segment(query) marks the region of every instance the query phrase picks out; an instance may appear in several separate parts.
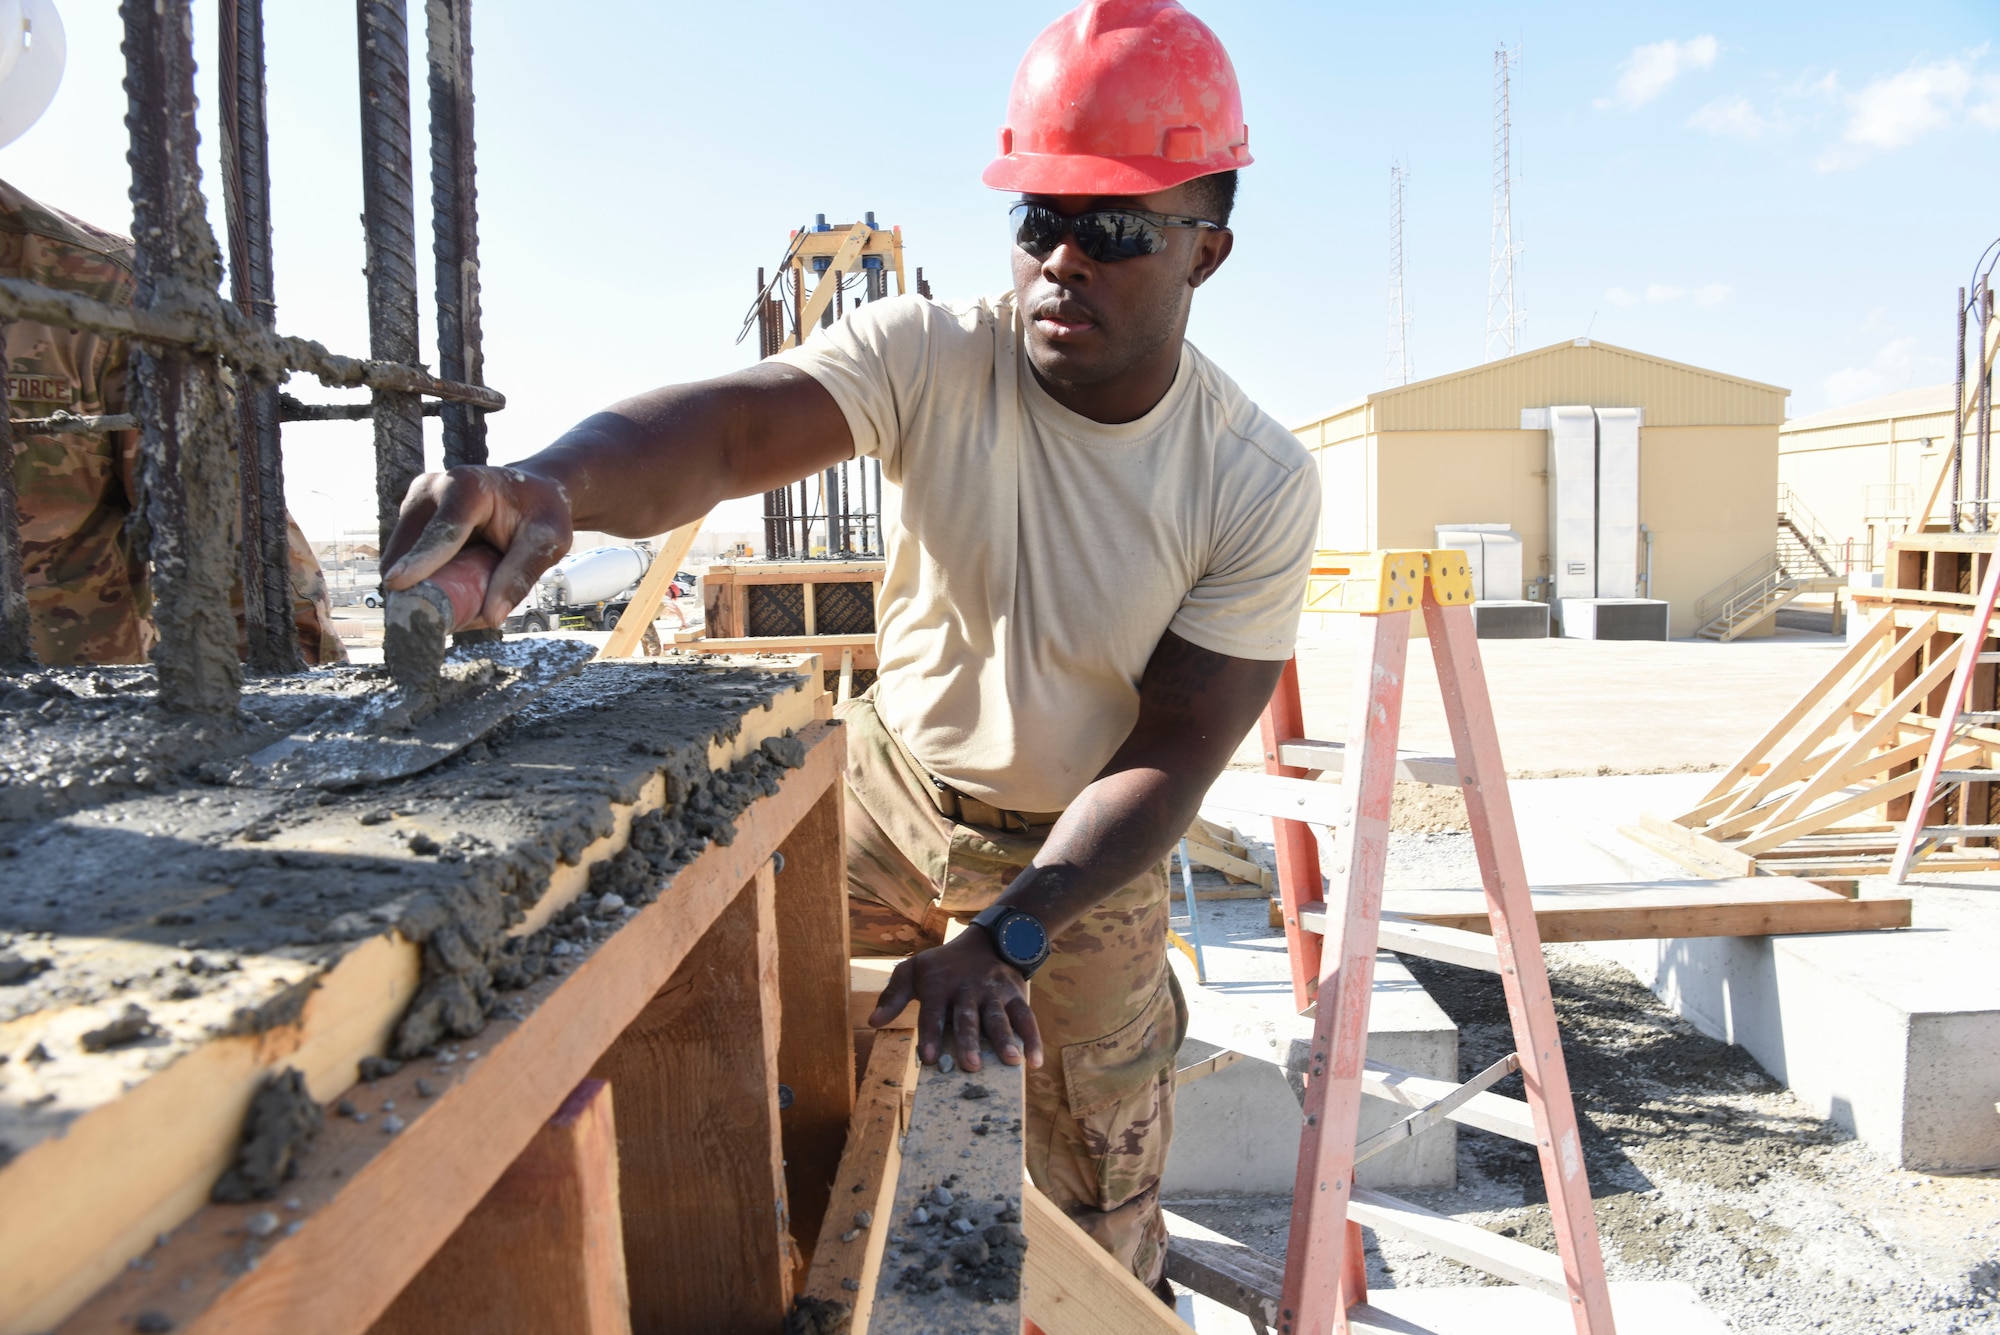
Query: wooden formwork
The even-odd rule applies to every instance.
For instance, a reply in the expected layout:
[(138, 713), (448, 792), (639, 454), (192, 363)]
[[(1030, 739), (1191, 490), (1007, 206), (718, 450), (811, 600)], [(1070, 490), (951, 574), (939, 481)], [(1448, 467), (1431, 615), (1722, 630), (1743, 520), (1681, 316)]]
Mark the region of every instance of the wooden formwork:
[[(796, 738), (802, 761), (735, 818), (731, 842), (707, 846), (642, 907), (511, 1001), (480, 1033), (392, 1069), (366, 1067), (414, 991), (419, 948), (388, 930), (327, 963), (296, 1018), (253, 1035), (221, 1034), (105, 1099), (59, 1136), (0, 1166), (12, 1242), (0, 1258), (0, 1332), (269, 1331), (351, 1335), (470, 1330), (506, 1335), (812, 1331), (815, 1310), (846, 1332), (915, 1335), (921, 1329), (1163, 1333), (1179, 1328), (1170, 1311), (1023, 1178), (1022, 1070), (992, 1061), (975, 1077), (916, 1064), (914, 1005), (879, 1033), (864, 1026), (894, 962), (848, 959), (842, 802), (843, 728), (823, 719), (816, 660), (803, 660), (806, 682), (717, 725), (711, 765), (722, 768), (774, 737)], [(907, 1268), (958, 1264), (894, 1248), (917, 1203), (946, 1181), (1024, 1234), (1027, 1253), (1011, 1298), (908, 1281)], [(255, 1087), (284, 1069), (301, 1069), (327, 1120), (274, 1197), (230, 1205), (207, 1200)], [(655, 784), (613, 812), (612, 829), (557, 866), (520, 930), (536, 930), (587, 890), (591, 868), (625, 853), (635, 821), (669, 796)]]
[[(1886, 872), (1932, 739), (1962, 638), (1977, 633), (1985, 650), (1993, 647), (1995, 628), (1973, 626), (1972, 607), (1996, 542), (1992, 533), (1920, 533), (1891, 541), (1884, 589), (1850, 591), (1857, 623), (1866, 623), (1833, 667), (1769, 727), (1713, 785), (1696, 806), (1672, 819), (1646, 817), (1639, 832), (1651, 842), (1701, 870), (1741, 875), (1772, 871), (1817, 878), (1849, 878)], [(2000, 805), (1999, 784), (1968, 784), (1935, 805), (1930, 819), (1992, 822)], [(2000, 762), (2000, 727), (1960, 726), (1952, 764), (1988, 769)], [(2000, 870), (2000, 850), (1979, 839), (1963, 849), (1925, 859), (1932, 870)], [(1972, 681), (1966, 709), (1990, 711), (2000, 708), (2000, 664), (1981, 664)]]
[(842, 698), (868, 689), (878, 666), (876, 613), (886, 562), (876, 559), (841, 561), (780, 561), (721, 563), (709, 566), (703, 576), (705, 626), (699, 635), (677, 641), (677, 649), (698, 653), (815, 652), (826, 658), (826, 689)]

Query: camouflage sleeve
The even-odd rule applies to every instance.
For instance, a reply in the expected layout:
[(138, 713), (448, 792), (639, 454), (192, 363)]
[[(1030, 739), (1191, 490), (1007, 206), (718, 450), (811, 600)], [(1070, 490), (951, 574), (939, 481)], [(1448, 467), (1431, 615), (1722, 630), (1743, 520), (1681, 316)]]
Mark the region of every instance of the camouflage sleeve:
[(323, 571), (298, 523), (287, 513), (288, 561), (293, 592), (293, 617), (302, 653), (308, 663), (319, 666), (346, 663), (348, 659), (344, 646), (334, 630), (328, 589)]

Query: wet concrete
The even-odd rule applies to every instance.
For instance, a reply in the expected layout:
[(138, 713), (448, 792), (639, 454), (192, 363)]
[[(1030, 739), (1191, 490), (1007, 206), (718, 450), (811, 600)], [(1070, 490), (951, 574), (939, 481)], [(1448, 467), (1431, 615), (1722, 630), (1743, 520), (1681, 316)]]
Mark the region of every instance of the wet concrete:
[[(360, 943), (395, 930), (423, 947), (423, 983), (395, 1035), (392, 1054), (404, 1057), (479, 1031), (503, 992), (535, 980), (568, 938), (623, 920), (617, 908), (646, 901), (669, 871), (734, 834), (731, 819), (803, 758), (801, 745), (778, 738), (724, 773), (709, 770), (708, 747), (797, 681), (790, 675), (723, 667), (705, 659), (601, 664), (554, 686), (479, 742), (422, 775), (361, 789), (256, 790), (216, 783), (244, 756), (388, 685), (380, 669), (344, 669), (248, 683), (237, 718), (190, 720), (161, 713), (145, 670), (0, 675), (0, 959), (0, 1163), (213, 1035), (258, 1031), (296, 1017), (318, 976)], [(532, 937), (510, 935), (557, 868), (613, 829), (614, 806), (633, 803), (661, 775), (668, 805), (636, 821), (631, 849), (593, 870), (591, 893)], [(135, 1005), (145, 1016), (104, 1036)]]

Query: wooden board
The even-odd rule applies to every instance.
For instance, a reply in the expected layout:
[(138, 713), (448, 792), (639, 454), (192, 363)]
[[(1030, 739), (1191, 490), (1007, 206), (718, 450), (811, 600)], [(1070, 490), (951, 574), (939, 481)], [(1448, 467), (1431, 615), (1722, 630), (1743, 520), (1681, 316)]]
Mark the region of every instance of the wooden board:
[(830, 1194), (832, 1202), (799, 1297), (848, 1306), (854, 1331), (868, 1331), (888, 1235), (898, 1227), (892, 1212), (901, 1169), (906, 1097), (913, 1091), (918, 1070), (914, 1031), (880, 1033), (873, 1045)]
[(1275, 887), (1274, 879), (1269, 871), (1256, 863), (1189, 839), (1186, 845), (1188, 855), (1194, 863), (1219, 871), (1236, 880), (1248, 883), (1252, 888), (1252, 897), (1258, 894), (1268, 895)]
[(630, 600), (627, 609), (598, 655), (600, 659), (630, 657), (647, 628), (657, 616), (665, 595), (692, 547), (693, 542), (705, 520), (705, 516), (680, 526), (668, 534)]
[(584, 1080), (371, 1330), (371, 1335), (431, 1335), (440, 1330), (480, 1331), (484, 1335), (538, 1335), (559, 1330), (584, 1335), (631, 1335), (619, 1198), (615, 1123), (611, 1087), (601, 1080)]
[[(246, 1223), (268, 1205), (205, 1205), (145, 1254), (144, 1267), (125, 1267), (130, 1251), (112, 1254), (120, 1273), (59, 1327), (63, 1332), (129, 1332), (134, 1314), (157, 1310), (183, 1332), (284, 1330), (289, 1335), (350, 1335), (375, 1319), (489, 1190), (551, 1114), (769, 860), (783, 838), (841, 777), (845, 736), (838, 727), (810, 725), (798, 734), (807, 745), (806, 763), (738, 817), (734, 842), (710, 847), (675, 876), (668, 891), (596, 946), (569, 972), (516, 993), (518, 1018), (496, 1017), (458, 1060), (422, 1061), (351, 1095), (368, 1111), (392, 1100), (408, 1126), (391, 1137), (380, 1120), (330, 1119), (284, 1196), (285, 1228), (249, 1250), (259, 1264), (246, 1271)], [(115, 1197), (125, 1160), (109, 1153), (107, 1166), (79, 1164), (69, 1189)], [(160, 1123), (139, 1122), (129, 1130), (141, 1154), (166, 1142)]]
[[(966, 1236), (932, 1215), (960, 1210), (973, 1226), (970, 1236), (981, 1239), (989, 1226), (1022, 1227), (1023, 1066), (1005, 1066), (988, 1050), (977, 1073), (920, 1066), (890, 1219), (905, 1243), (882, 1264), (874, 1296), (873, 1331), (909, 1335), (928, 1330), (964, 1335), (1019, 1335), (1023, 1313), (1018, 1273), (1008, 1298), (1004, 1277), (987, 1277), (988, 1286), (997, 1278), (999, 1291), (971, 1284), (943, 1284), (945, 1278), (959, 1278), (961, 1262), (950, 1250)], [(916, 1222), (920, 1206), (928, 1222)]]
[(1249, 1317), (1267, 1328), (1277, 1328), (1282, 1298), (1283, 1267), (1279, 1261), (1169, 1210), (1163, 1212), (1170, 1233), (1166, 1276), (1178, 1284)]
[(763, 1334), (779, 1323), (790, 1304), (795, 1258), (789, 1233), (778, 1103), (778, 949), (774, 877), (768, 860), (643, 1010), (592, 1067), (592, 1076), (609, 1081), (619, 1095), (620, 1187), (626, 1215), (625, 1244), (634, 1329), (641, 1331)]
[(779, 960), (784, 1026), (777, 1078), (791, 1091), (792, 1102), (783, 1119), (786, 1177), (793, 1231), (802, 1258), (811, 1256), (827, 1206), (829, 1186), (839, 1166), (855, 1099), (855, 1064), (846, 1007), (826, 1005), (827, 998), (845, 996), (850, 986), (848, 961), (844, 784), (835, 784), (792, 830), (779, 849), (784, 869), (777, 875)]
[[(0, 1212), (0, 1332), (49, 1330), (206, 1202), (210, 1187), (232, 1160), (251, 1098), (273, 1072), (290, 1066), (303, 1072), (313, 1097), (327, 1103), (353, 1083), (359, 1059), (381, 1054), (420, 981), (420, 947), (392, 932), (356, 943), (316, 975), (293, 964), (287, 977), (311, 976), (313, 985), (294, 1023), (273, 1026), (258, 1035), (218, 1037), (120, 1089), (72, 1123), (64, 1135), (33, 1146), (0, 1169), (0, 1198), (35, 1204)], [(556, 868), (516, 934), (535, 930), (587, 888), (590, 867), (622, 851), (633, 816), (658, 806), (665, 789), (656, 781), (632, 804), (613, 804), (613, 828)], [(709, 766), (724, 769), (772, 737), (810, 724), (817, 693), (809, 676), (762, 708), (746, 713), (736, 734), (709, 745)], [(528, 1113), (516, 1151), (584, 1073), (580, 1066), (541, 1109)], [(782, 673), (797, 669), (774, 660), (762, 665)], [(512, 1150), (493, 1164), (494, 1179), (512, 1156)]]
[[(1908, 927), (1911, 904), (1907, 898), (1850, 899), (1799, 878), (1761, 876), (1725, 879), (1534, 887), (1530, 893), (1541, 941), (1550, 942), (1796, 934)], [(1464, 931), (1482, 933), (1490, 931), (1484, 893), (1478, 889), (1456, 890), (1391, 890), (1384, 893), (1383, 912)]]
[(1022, 1181), (1024, 1224), (1029, 1244), (1024, 1279), (1026, 1316), (1047, 1335), (1185, 1335), (1188, 1329), (1160, 1299), (1105, 1251), (1030, 1182)]

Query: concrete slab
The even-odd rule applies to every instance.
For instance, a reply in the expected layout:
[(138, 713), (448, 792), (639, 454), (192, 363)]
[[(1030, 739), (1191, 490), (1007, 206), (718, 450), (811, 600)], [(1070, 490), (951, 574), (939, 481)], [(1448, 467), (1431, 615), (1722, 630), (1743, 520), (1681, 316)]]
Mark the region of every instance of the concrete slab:
[[(1939, 877), (1906, 887), (1913, 901), (1913, 927), (1906, 931), (1761, 938), (1724, 938), (1600, 944), (1592, 948), (1621, 964), (1704, 1032), (1742, 1046), (1813, 1109), (1882, 1152), (1900, 1168), (1961, 1172), (2000, 1168), (2000, 969), (2000, 877)], [(1870, 878), (1861, 893), (1895, 893), (1884, 878)]]
[[(1570, 1335), (1576, 1327), (1567, 1302), (1519, 1287), (1465, 1287), (1460, 1288), (1371, 1290), (1369, 1303), (1349, 1311), (1350, 1328), (1358, 1335)], [(1729, 1326), (1702, 1306), (1691, 1285), (1667, 1281), (1613, 1281), (1609, 1286), (1614, 1318), (1619, 1335), (1729, 1335)]]
[[(1174, 1138), (1160, 1189), (1164, 1197), (1289, 1194), (1293, 1189), (1302, 1121), (1299, 1102), (1284, 1074), (1266, 1061), (1245, 1060), (1182, 1088), (1177, 1093)], [(1457, 1078), (1457, 1028), (1393, 955), (1379, 955), (1371, 1000), (1368, 1052), (1372, 1059), (1443, 1079)], [(1448, 1124), (1363, 1163), (1356, 1173), (1357, 1183), (1370, 1188), (1455, 1186), (1456, 1128)], [(1280, 989), (1220, 984), (1232, 1006), (1247, 1005), (1275, 1017), (1292, 1013), (1288, 982)], [(1360, 1125), (1362, 1138), (1386, 1127), (1404, 1111), (1379, 1100), (1364, 1100)], [(1192, 1006), (1203, 1004), (1190, 967), (1176, 953), (1173, 957)], [(1212, 1054), (1218, 1049), (1191, 1039), (1181, 1050), (1182, 1066)], [(1212, 978), (1226, 977), (1216, 960), (1232, 958), (1212, 944), (1204, 950)]]
[[(1904, 1168), (1961, 1173), (2000, 1167), (2000, 969), (2000, 874), (1978, 873), (1922, 878), (1899, 892), (1882, 877), (1862, 881), (1863, 896), (1906, 894), (1913, 900), (1913, 928), (1895, 932), (1596, 943), (1587, 948), (1621, 965), (1705, 1033), (1742, 1046), (1807, 1104)], [(1669, 816), (1693, 805), (1712, 782), (1710, 775), (1676, 774), (1515, 781), (1510, 785), (1531, 880), (1541, 883), (1638, 880), (1682, 876), (1687, 872), (1617, 833), (1647, 811)]]

